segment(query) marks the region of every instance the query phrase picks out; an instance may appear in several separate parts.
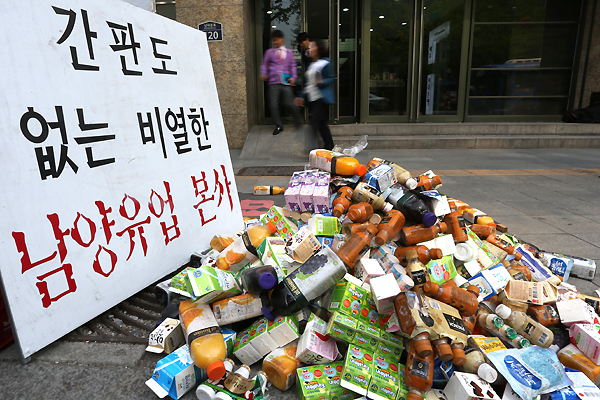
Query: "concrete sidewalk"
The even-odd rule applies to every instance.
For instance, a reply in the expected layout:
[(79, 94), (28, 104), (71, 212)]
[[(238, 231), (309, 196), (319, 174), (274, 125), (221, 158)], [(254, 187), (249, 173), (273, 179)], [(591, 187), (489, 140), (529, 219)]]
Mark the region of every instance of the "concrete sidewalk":
[[(544, 249), (594, 259), (600, 264), (600, 161), (600, 149), (537, 149), (532, 150), (382, 150), (361, 152), (357, 158), (364, 163), (376, 156), (393, 161), (417, 174), (430, 169), (442, 175), (443, 181), (442, 193), (460, 199), (482, 210), (509, 227), (509, 232)], [(98, 343), (68, 343), (60, 340), (33, 355), (30, 363), (21, 365), (15, 344), (0, 350), (0, 399), (158, 399), (143, 383), (151, 376), (155, 364), (162, 356), (144, 352), (145, 346), (137, 345)], [(301, 170), (308, 160), (302, 148), (295, 153), (278, 151), (292, 139), (282, 134), (273, 140), (260, 143), (262, 157), (240, 157), (242, 150), (231, 150), (234, 171), (251, 166), (296, 166)], [(274, 177), (242, 176), (236, 178), (239, 193), (250, 193), (255, 184), (287, 186), (289, 176)], [(593, 282), (573, 278), (568, 281), (578, 286), (582, 292), (590, 294), (600, 286), (600, 273)], [(273, 387), (269, 390), (270, 400), (297, 399), (295, 387), (283, 394)], [(195, 399), (195, 393), (189, 392), (183, 399)]]

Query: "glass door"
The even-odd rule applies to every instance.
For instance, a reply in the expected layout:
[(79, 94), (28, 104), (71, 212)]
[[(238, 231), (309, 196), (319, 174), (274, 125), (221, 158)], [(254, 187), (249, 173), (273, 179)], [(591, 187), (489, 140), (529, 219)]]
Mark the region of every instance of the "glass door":
[(359, 30), (360, 1), (356, 0), (336, 0), (334, 4), (335, 16), (333, 27), (334, 38), (331, 42), (333, 46), (330, 53), (334, 56), (333, 61), (337, 71), (337, 78), (335, 88), (337, 99), (334, 109), (334, 120), (339, 123), (350, 123), (358, 121), (358, 111), (359, 65), (360, 43)]

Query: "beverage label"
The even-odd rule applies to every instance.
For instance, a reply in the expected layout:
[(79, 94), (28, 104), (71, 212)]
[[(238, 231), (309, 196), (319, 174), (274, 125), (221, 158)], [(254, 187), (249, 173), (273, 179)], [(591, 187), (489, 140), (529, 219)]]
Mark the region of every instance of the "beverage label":
[(365, 349), (350, 344), (347, 355), (341, 382), (341, 386), (365, 396), (367, 395), (368, 387), (372, 375), (373, 361), (373, 353)]
[(425, 284), (427, 282), (425, 270), (419, 270), (415, 271), (409, 271), (410, 274), (413, 281), (415, 285)]
[(301, 307), (306, 307), (310, 301), (318, 297), (327, 290), (335, 285), (347, 272), (345, 265), (333, 251), (328, 247), (324, 247), (306, 261), (296, 270), (283, 280), (284, 283), (298, 302)]
[(428, 378), (429, 363), (425, 361), (415, 358), (413, 362), (413, 365), (411, 371), (411, 375), (427, 380)]

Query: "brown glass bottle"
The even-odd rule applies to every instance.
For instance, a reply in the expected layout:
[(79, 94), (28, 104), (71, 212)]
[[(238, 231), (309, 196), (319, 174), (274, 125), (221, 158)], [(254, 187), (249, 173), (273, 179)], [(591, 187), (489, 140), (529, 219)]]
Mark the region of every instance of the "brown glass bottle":
[(496, 227), (493, 225), (485, 225), (473, 224), (468, 227), (478, 236), (478, 237), (484, 240), (487, 239), (488, 236), (497, 234), (496, 233)]
[(498, 247), (503, 250), (507, 253), (514, 256), (516, 260), (520, 260), (522, 256), (521, 253), (517, 253), (512, 245), (508, 242), (502, 239), (497, 235), (491, 235), (486, 238), (486, 241)]
[(433, 381), (433, 369), (435, 357), (433, 353), (427, 356), (423, 357), (417, 353), (415, 344), (413, 340), (410, 340), (408, 348), (408, 355), (404, 375), (405, 382), (409, 389), (407, 400), (422, 400), (425, 393), (432, 388)]
[(422, 225), (409, 226), (409, 227), (406, 226), (401, 229), (400, 233), (400, 237), (399, 242), (404, 246), (411, 246), (424, 241), (430, 240), (434, 238), (440, 233), (444, 233), (448, 231), (448, 227), (443, 221), (430, 227), (426, 227)]
[(361, 202), (356, 204), (351, 205), (348, 209), (347, 216), (350, 220), (356, 223), (367, 222), (373, 215), (374, 211), (372, 205), (366, 202)]
[(344, 186), (338, 190), (332, 202), (333, 208), (332, 214), (339, 218), (343, 213), (347, 212), (348, 208), (352, 203), (352, 198), (353, 190), (348, 186)]
[(556, 309), (551, 305), (530, 305), (528, 309), (526, 314), (531, 317), (542, 325), (547, 326), (552, 326), (560, 324), (561, 320), (559, 315)]
[(448, 228), (448, 233), (452, 234), (453, 238), (456, 242), (465, 242), (468, 238), (465, 227), (464, 220), (460, 212), (455, 211), (448, 214), (444, 217), (444, 221)]
[(349, 269), (353, 269), (356, 262), (365, 248), (369, 249), (373, 236), (369, 230), (366, 230), (361, 232), (353, 233), (348, 240), (338, 249), (336, 253)]
[(451, 284), (444, 284), (440, 286), (436, 283), (431, 281), (424, 284), (423, 289), (426, 294), (440, 301), (457, 308), (461, 316), (472, 316), (477, 310), (478, 306), (478, 302), (477, 298), (479, 294), (479, 288), (473, 285), (469, 286), (469, 290), (465, 290), (457, 287)]
[(398, 234), (400, 230), (403, 226), (405, 222), (405, 217), (400, 211), (396, 210), (392, 210), (385, 215), (385, 216), (377, 226), (378, 232), (374, 240), (376, 244), (380, 246), (384, 245), (387, 241), (395, 238)]
[(402, 247), (398, 247), (395, 251), (394, 255), (402, 262), (402, 261), (406, 260), (406, 255), (407, 251), (412, 250), (417, 250), (419, 260), (424, 264), (426, 264), (433, 259), (439, 259), (443, 257), (442, 249), (434, 248), (430, 249), (423, 245), (418, 246)]
[(425, 265), (418, 260), (418, 254), (416, 250), (410, 250), (406, 252), (407, 264), (406, 271), (408, 275), (414, 282), (414, 286), (413, 290), (420, 293), (423, 293), (422, 287), (429, 281), (429, 277)]

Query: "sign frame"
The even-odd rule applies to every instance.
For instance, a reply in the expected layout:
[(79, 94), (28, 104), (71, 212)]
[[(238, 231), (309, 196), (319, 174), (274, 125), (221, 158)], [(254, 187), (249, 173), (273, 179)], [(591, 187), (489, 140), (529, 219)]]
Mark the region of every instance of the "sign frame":
[(206, 21), (198, 25), (199, 30), (206, 33), (207, 39), (208, 42), (223, 41), (223, 28), (222, 23), (217, 22), (213, 21)]

